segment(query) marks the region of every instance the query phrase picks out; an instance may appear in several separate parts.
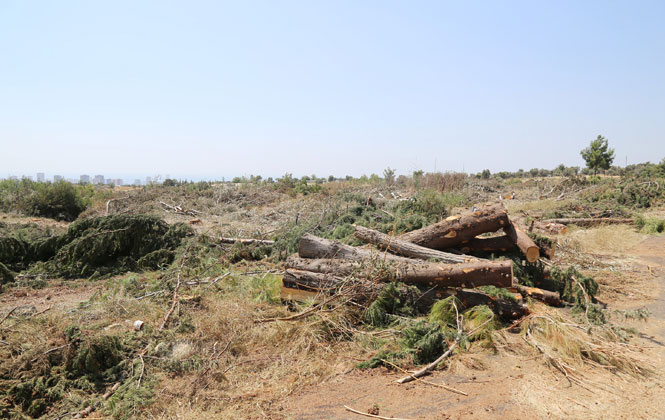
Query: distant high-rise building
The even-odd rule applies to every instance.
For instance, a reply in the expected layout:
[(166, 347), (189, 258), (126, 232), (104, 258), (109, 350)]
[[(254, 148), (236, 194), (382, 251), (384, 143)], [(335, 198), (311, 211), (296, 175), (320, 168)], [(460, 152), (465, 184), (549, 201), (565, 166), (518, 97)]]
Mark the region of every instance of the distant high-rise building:
[(37, 173), (37, 182), (45, 182), (45, 174), (41, 172)]
[(152, 178), (149, 176), (147, 176), (146, 179), (145, 184), (148, 185), (152, 183)]
[(103, 175), (95, 175), (93, 179), (93, 184), (103, 184), (105, 183), (105, 179)]
[(122, 186), (123, 184), (123, 180), (121, 179), (114, 179), (113, 184), (114, 182), (115, 186)]
[(9, 179), (12, 180), (18, 180), (17, 176), (9, 176)]
[(133, 185), (140, 186), (141, 186), (141, 180), (139, 179), (135, 179), (133, 183)]
[(80, 175), (79, 183), (80, 182), (82, 184), (86, 184), (90, 183), (90, 179), (89, 175)]
[(63, 176), (59, 175), (54, 175), (53, 178), (54, 182), (57, 182), (63, 180)]

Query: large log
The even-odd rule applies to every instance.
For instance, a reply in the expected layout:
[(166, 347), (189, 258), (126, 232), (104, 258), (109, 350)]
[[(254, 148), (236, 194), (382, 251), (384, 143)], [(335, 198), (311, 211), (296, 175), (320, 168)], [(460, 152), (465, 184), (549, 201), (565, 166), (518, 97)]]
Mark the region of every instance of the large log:
[[(375, 298), (386, 283), (374, 283), (357, 279), (342, 278), (332, 275), (291, 269), (287, 269), (284, 275), (281, 295), (283, 300), (320, 300), (320, 296), (336, 293), (342, 289), (346, 289), (345, 293), (358, 302), (367, 302)], [(427, 288), (416, 301), (416, 306), (420, 312), (427, 313), (436, 301), (452, 295), (456, 296), (462, 303), (464, 309), (479, 305), (487, 305), (501, 318), (507, 320), (515, 319), (528, 314), (528, 309), (522, 303), (514, 300), (492, 297), (477, 289)]]
[(474, 287), (488, 285), (499, 287), (513, 287), (513, 270), (512, 261), (481, 261), (456, 264), (447, 264), (415, 261), (401, 262), (388, 260), (384, 262), (363, 260), (315, 259), (306, 259), (295, 257), (288, 257), (286, 264), (287, 268), (335, 275), (339, 277), (352, 276), (359, 278), (365, 278), (371, 281), (397, 281), (406, 283), (445, 287)]
[(462, 256), (420, 246), (380, 232), (371, 229), (356, 225), (354, 228), (354, 236), (367, 243), (374, 244), (379, 248), (397, 254), (408, 257), (426, 260), (433, 260), (453, 264), (462, 263), (477, 259), (473, 257)]
[(473, 212), (459, 216), (452, 216), (442, 221), (405, 234), (400, 237), (401, 240), (417, 244), (417, 245), (440, 250), (453, 247), (470, 240), (478, 235), (488, 232), (494, 232), (506, 226), (510, 223), (505, 209), (500, 205), (489, 205), (481, 208)]
[(460, 250), (464, 253), (468, 253), (474, 251), (479, 251), (491, 253), (498, 252), (505, 252), (509, 251), (515, 247), (515, 243), (506, 235), (501, 235), (501, 236), (485, 238), (473, 238), (461, 245)]
[(540, 257), (540, 249), (530, 237), (511, 222), (508, 225), (504, 227), (504, 231), (509, 238), (516, 244), (525, 256), (528, 262), (536, 262)]
[(558, 218), (556, 219), (551, 219), (541, 220), (541, 222), (548, 223), (554, 223), (566, 225), (572, 224), (583, 227), (588, 227), (601, 225), (606, 224), (633, 224), (635, 219), (629, 218)]
[(352, 260), (361, 260), (386, 259), (396, 261), (409, 262), (410, 259), (385, 252), (380, 252), (376, 250), (353, 247), (340, 242), (321, 238), (310, 234), (304, 234), (301, 238), (299, 245), (298, 255), (303, 258), (332, 258)]

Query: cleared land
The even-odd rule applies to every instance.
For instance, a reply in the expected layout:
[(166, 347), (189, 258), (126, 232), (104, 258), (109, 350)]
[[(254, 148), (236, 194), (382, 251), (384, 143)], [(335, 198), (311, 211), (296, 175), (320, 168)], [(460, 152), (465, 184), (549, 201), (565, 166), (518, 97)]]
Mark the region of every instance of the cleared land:
[[(32, 244), (32, 260), (2, 261), (10, 268), (15, 281), (6, 283), (0, 296), (0, 413), (2, 417), (69, 418), (76, 416), (127, 418), (349, 419), (363, 417), (346, 410), (344, 406), (375, 415), (410, 419), (539, 418), (657, 418), (665, 416), (662, 372), (665, 367), (665, 237), (657, 231), (664, 200), (655, 189), (648, 209), (628, 203), (617, 205), (617, 196), (636, 180), (548, 178), (479, 180), (452, 176), (445, 183), (417, 185), (411, 179), (395, 184), (343, 181), (291, 185), (239, 184), (191, 184), (96, 192), (78, 221), (69, 223), (11, 213), (0, 214), (2, 236)], [(321, 294), (302, 300), (283, 299), (282, 280), (286, 259), (296, 251), (305, 232), (360, 247), (352, 225), (365, 226), (390, 235), (413, 231), (487, 203), (502, 203), (511, 219), (527, 230), (532, 220), (569, 217), (608, 217), (637, 218), (636, 223), (568, 228), (567, 233), (533, 232), (556, 242), (556, 253), (547, 263), (562, 268), (572, 267), (598, 284), (597, 303), (577, 301), (558, 309), (523, 296), (531, 314), (513, 321), (499, 320), (480, 307), (463, 313), (462, 330), (469, 334), (432, 374), (403, 385), (395, 381), (438, 357), (455, 339), (456, 318), (447, 318), (451, 305), (432, 313), (401, 304), (381, 313), (381, 322), (369, 317), (371, 302), (360, 303)], [(272, 244), (226, 244), (218, 238), (249, 238), (276, 241)], [(147, 229), (140, 243), (126, 235), (138, 227)], [(94, 255), (117, 255), (111, 263)], [(144, 322), (142, 330), (133, 329), (136, 319)], [(479, 252), (477, 257), (492, 258), (496, 255)], [(404, 300), (404, 286), (394, 286)], [(114, 222), (91, 222), (107, 216)], [(517, 282), (530, 279), (516, 272)]]

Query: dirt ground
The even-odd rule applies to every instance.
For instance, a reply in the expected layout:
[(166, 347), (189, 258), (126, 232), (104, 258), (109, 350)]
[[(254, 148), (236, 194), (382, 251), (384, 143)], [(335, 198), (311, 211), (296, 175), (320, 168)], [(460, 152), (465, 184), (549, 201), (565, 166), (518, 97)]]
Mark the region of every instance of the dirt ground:
[[(496, 354), (465, 355), (457, 358), (448, 371), (439, 371), (426, 378), (430, 382), (446, 384), (468, 394), (464, 396), (421, 382), (399, 385), (394, 381), (404, 374), (384, 369), (375, 369), (369, 372), (353, 371), (311, 388), (291, 397), (283, 408), (291, 418), (299, 420), (338, 420), (363, 417), (345, 410), (345, 405), (363, 412), (373, 408), (382, 416), (424, 420), (465, 419), (522, 419), (526, 418), (565, 419), (665, 419), (665, 391), (662, 373), (665, 366), (665, 235), (649, 238), (627, 251), (626, 256), (633, 259), (635, 274), (632, 278), (641, 293), (639, 297), (634, 296), (621, 300), (619, 293), (612, 296), (611, 306), (632, 309), (648, 306), (652, 314), (647, 322), (633, 321), (633, 325), (643, 334), (634, 342), (643, 349), (643, 359), (651, 363), (654, 372), (647, 380), (620, 376), (607, 372), (586, 369), (583, 373), (589, 386), (570, 384), (562, 374), (546, 366), (539, 357), (507, 351), (511, 346)], [(520, 338), (508, 333), (509, 342)]]

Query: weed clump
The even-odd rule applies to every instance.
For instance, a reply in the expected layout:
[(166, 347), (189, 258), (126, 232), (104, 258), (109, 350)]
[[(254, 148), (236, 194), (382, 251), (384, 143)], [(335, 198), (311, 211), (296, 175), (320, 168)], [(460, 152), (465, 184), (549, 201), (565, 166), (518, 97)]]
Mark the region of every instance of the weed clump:
[(635, 225), (639, 228), (642, 233), (650, 234), (654, 234), (663, 233), (665, 230), (665, 220), (657, 218), (646, 218), (640, 214), (635, 217)]

